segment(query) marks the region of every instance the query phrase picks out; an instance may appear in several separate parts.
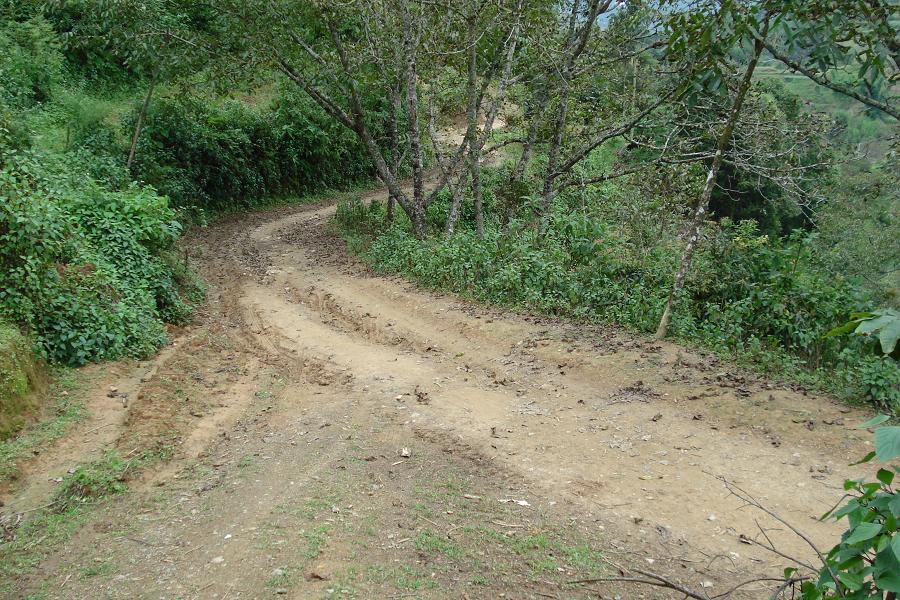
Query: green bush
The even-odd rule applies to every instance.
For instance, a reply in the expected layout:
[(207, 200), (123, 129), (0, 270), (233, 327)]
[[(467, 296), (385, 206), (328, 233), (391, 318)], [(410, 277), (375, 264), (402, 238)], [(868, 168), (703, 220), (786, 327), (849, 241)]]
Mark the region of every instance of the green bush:
[(191, 313), (190, 301), (199, 299), (199, 288), (169, 254), (182, 229), (166, 199), (149, 188), (133, 185), (120, 191), (112, 191), (84, 175), (73, 157), (57, 157), (15, 152), (0, 156), (0, 196), (4, 197), (0, 212), (0, 317), (29, 329), (43, 353), (51, 360), (73, 365), (125, 356), (147, 356), (167, 341), (164, 322), (181, 322)]
[(36, 17), (30, 20), (22, 22), (10, 21), (0, 24), (0, 56), (4, 57), (0, 65), (0, 99), (13, 106), (25, 108), (50, 98), (54, 87), (60, 77), (63, 58), (56, 34), (51, 26), (42, 18)]
[[(823, 565), (811, 578), (797, 568), (784, 569), (785, 593), (779, 597), (795, 597), (805, 600), (825, 600), (833, 598), (856, 600), (895, 598), (900, 591), (900, 536), (897, 531), (900, 520), (900, 500), (895, 483), (900, 467), (885, 464), (900, 458), (900, 426), (882, 426), (875, 429), (873, 445), (875, 449), (856, 464), (867, 463), (875, 459), (884, 465), (878, 469), (874, 482), (863, 479), (845, 480), (844, 485), (846, 503), (829, 510), (820, 520), (847, 520), (847, 527), (839, 542), (824, 555), (819, 555)], [(884, 415), (880, 415), (861, 425), (860, 428), (875, 427), (889, 419)]]
[[(141, 138), (134, 170), (136, 178), (152, 185), (171, 198), (175, 206), (213, 211), (250, 207), (274, 195), (309, 194), (328, 188), (339, 188), (372, 176), (372, 168), (355, 136), (343, 126), (334, 122), (310, 101), (290, 88), (284, 88), (270, 106), (259, 108), (235, 101), (227, 101), (221, 105), (199, 98), (173, 100), (164, 98), (154, 101)], [(124, 125), (130, 130), (134, 123), (128, 121)]]

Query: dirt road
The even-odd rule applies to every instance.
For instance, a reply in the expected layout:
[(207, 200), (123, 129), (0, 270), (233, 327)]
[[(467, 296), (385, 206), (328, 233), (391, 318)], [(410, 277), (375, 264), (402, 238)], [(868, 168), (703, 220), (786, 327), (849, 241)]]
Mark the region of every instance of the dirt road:
[[(749, 376), (715, 359), (669, 344), (647, 343), (621, 332), (495, 311), (415, 288), (405, 281), (373, 275), (326, 228), (335, 207), (326, 205), (237, 216), (189, 235), (184, 245), (211, 286), (208, 302), (196, 324), (179, 334), (176, 345), (152, 362), (107, 366), (89, 407), (111, 425), (88, 422), (72, 435), (91, 451), (48, 451), (30, 464), (4, 510), (35, 506), (52, 485), (47, 478), (107, 446), (126, 454), (149, 444), (174, 444), (176, 455), (132, 484), (132, 491), (100, 508), (67, 541), (22, 575), (13, 597), (80, 598), (588, 598), (669, 598), (668, 591), (619, 584), (569, 582), (617, 574), (615, 564), (653, 570), (713, 596), (754, 575), (778, 573), (786, 561), (746, 541), (761, 538), (758, 522), (785, 553), (808, 559), (813, 551), (798, 538), (728, 493), (719, 477), (732, 481), (825, 546), (834, 542), (841, 528), (814, 520), (840, 498), (842, 480), (861, 472), (846, 465), (865, 453), (866, 434), (851, 427), (867, 417), (829, 401)], [(127, 406), (104, 393), (110, 384), (129, 391)], [(766, 598), (763, 585), (752, 584), (736, 597)]]

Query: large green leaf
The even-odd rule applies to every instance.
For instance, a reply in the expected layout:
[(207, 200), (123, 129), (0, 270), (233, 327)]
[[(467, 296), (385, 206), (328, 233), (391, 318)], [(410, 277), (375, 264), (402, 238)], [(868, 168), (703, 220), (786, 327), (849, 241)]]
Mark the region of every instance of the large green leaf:
[(886, 314), (874, 318), (862, 321), (856, 329), (855, 334), (864, 335), (870, 334), (888, 325), (896, 319), (894, 316)]
[(863, 584), (863, 577), (857, 574), (846, 571), (838, 571), (836, 574), (839, 580), (850, 590), (859, 590)]
[(883, 423), (891, 418), (886, 415), (878, 415), (863, 423), (858, 426), (859, 429), (867, 429)]
[(880, 461), (888, 461), (900, 457), (900, 427), (895, 426), (877, 428), (874, 435), (876, 455)]
[(900, 592), (900, 573), (894, 572), (888, 572), (874, 578), (877, 588), (882, 591), (893, 592)]
[(879, 332), (879, 340), (884, 354), (890, 354), (893, 352), (900, 337), (900, 318), (896, 318)]
[(892, 514), (896, 517), (900, 517), (900, 494), (894, 494), (894, 496), (891, 500), (889, 504), (889, 508)]
[(879, 523), (861, 523), (851, 530), (849, 537), (845, 541), (846, 544), (850, 545), (859, 543), (870, 539), (876, 536), (882, 531), (883, 525)]

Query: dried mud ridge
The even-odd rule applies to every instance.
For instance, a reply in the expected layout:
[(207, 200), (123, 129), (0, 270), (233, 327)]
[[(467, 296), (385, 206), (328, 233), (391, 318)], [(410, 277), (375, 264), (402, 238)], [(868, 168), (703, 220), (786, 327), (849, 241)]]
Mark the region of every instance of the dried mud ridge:
[[(174, 456), (132, 483), (132, 492), (99, 509), (77, 533), (16, 584), (21, 598), (39, 590), (51, 598), (392, 598), (481, 598), (670, 598), (664, 590), (606, 585), (570, 586), (571, 581), (616, 571), (605, 562), (651, 569), (713, 595), (759, 573), (778, 573), (784, 561), (747, 542), (772, 522), (728, 494), (717, 476), (725, 476), (826, 546), (839, 536), (839, 527), (814, 520), (840, 497), (843, 478), (860, 474), (845, 465), (865, 453), (864, 434), (849, 427), (866, 418), (826, 399), (782, 387), (674, 345), (643, 342), (620, 332), (484, 308), (417, 288), (403, 280), (375, 275), (353, 258), (326, 227), (335, 207), (323, 205), (238, 216), (190, 234), (183, 244), (210, 284), (209, 299), (195, 325), (179, 333), (176, 344), (151, 362), (101, 367), (89, 406), (94, 416), (60, 444), (23, 465), (23, 476), (4, 497), (7, 513), (39, 505), (53, 490), (52, 478), (109, 447), (125, 455), (155, 445), (175, 448)], [(767, 532), (785, 552), (808, 558), (811, 550), (781, 527)], [(736, 598), (766, 597), (764, 590), (750, 586)], [(129, 401), (108, 397), (110, 384)]]

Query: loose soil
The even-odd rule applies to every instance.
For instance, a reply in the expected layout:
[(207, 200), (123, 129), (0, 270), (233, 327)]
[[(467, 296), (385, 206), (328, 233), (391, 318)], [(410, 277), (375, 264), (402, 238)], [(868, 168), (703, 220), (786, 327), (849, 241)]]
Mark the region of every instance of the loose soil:
[[(61, 442), (20, 465), (21, 474), (2, 498), (4, 515), (20, 513), (50, 501), (57, 476), (111, 448), (126, 457), (157, 447), (167, 459), (140, 473), (127, 493), (97, 506), (69, 541), (47, 549), (33, 568), (23, 569), (3, 591), (12, 598), (530, 598), (680, 598), (666, 590), (616, 583), (573, 584), (635, 567), (656, 572), (713, 596), (757, 575), (778, 575), (788, 561), (746, 541), (762, 538), (760, 526), (784, 553), (811, 560), (812, 550), (792, 532), (728, 493), (721, 479), (728, 479), (827, 548), (839, 538), (841, 526), (816, 519), (840, 499), (843, 479), (864, 474), (848, 464), (866, 453), (869, 434), (852, 428), (869, 416), (829, 400), (742, 372), (731, 365), (670, 343), (652, 343), (618, 331), (485, 308), (368, 271), (328, 229), (332, 203), (235, 216), (187, 235), (183, 246), (210, 286), (209, 298), (193, 325), (175, 333), (175, 343), (151, 361), (101, 366), (87, 405), (92, 415)], [(755, 583), (736, 592), (736, 598), (765, 598), (769, 588)]]

